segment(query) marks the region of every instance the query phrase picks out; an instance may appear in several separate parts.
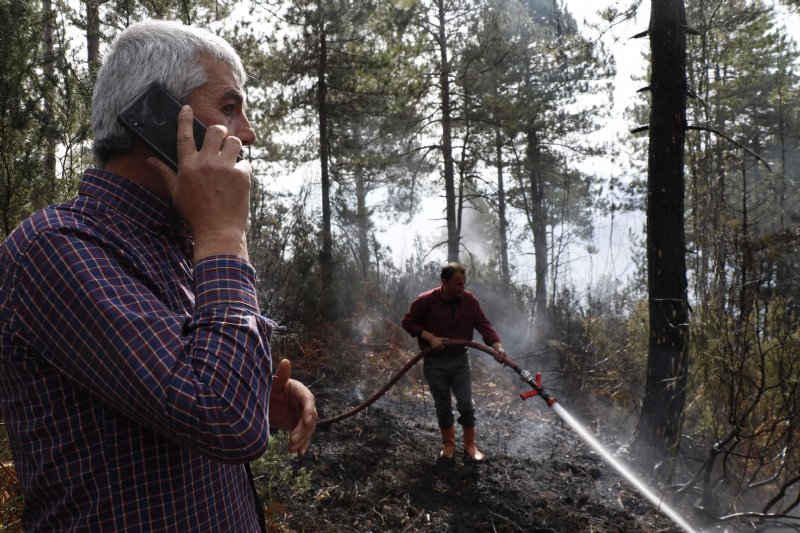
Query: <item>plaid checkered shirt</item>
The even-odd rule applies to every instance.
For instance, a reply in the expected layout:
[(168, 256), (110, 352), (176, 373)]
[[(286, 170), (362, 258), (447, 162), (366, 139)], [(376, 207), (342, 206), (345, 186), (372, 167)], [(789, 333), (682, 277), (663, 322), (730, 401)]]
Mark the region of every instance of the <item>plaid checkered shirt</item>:
[(271, 382), (270, 321), (259, 315), (255, 289), (255, 272), (249, 263), (235, 256), (214, 256), (191, 265), (192, 243), (183, 222), (165, 199), (120, 176), (89, 169), (84, 175), (76, 199), (37, 212), (22, 223), (1, 245), (0, 263), (0, 399), (24, 498), (23, 524), (26, 531), (108, 531), (243, 532), (260, 531), (253, 494), (244, 463), (262, 455), (268, 443), (268, 401)]

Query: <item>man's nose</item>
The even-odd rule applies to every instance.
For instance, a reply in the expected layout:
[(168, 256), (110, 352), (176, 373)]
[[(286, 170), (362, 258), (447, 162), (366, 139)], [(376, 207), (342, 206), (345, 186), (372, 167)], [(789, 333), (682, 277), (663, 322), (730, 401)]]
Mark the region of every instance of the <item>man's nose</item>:
[(253, 145), (256, 140), (256, 135), (247, 117), (243, 114), (240, 121), (237, 123), (234, 135), (240, 139), (243, 145)]

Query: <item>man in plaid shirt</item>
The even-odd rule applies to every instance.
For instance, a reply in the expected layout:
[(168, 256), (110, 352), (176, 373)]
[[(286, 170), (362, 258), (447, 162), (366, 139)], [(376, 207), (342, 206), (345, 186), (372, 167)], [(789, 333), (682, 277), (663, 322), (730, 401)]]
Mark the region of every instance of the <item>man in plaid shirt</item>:
[[(0, 399), (25, 500), (23, 525), (26, 531), (153, 531), (252, 532), (265, 528), (247, 464), (266, 451), (270, 426), (290, 431), (289, 449), (302, 455), (308, 449), (317, 418), (313, 394), (290, 376), (290, 362), (282, 361), (273, 377), (270, 349), (271, 322), (258, 313), (254, 271), (248, 260), (245, 230), (248, 218), (251, 165), (237, 158), (242, 147), (256, 140), (245, 114), (242, 89), (246, 78), (240, 59), (229, 44), (210, 33), (175, 23), (148, 21), (131, 26), (114, 41), (98, 76), (93, 98), (94, 153), (102, 169), (86, 170), (76, 199), (34, 213), (7, 238), (0, 250)], [(177, 174), (118, 126), (115, 117), (122, 107), (151, 82), (159, 83), (185, 105), (179, 117)], [(193, 115), (209, 126), (202, 149), (195, 148), (191, 125)]]

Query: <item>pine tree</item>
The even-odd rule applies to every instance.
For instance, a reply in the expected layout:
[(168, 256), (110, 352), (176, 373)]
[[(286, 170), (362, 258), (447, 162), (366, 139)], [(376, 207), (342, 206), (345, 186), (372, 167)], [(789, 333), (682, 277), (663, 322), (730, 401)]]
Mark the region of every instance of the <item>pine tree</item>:
[[(476, 42), (462, 56), (463, 74), (458, 77), (466, 95), (466, 118), (475, 123), (472, 143), (483, 161), (498, 170), (498, 190), (506, 191), (503, 169), (516, 178), (518, 186), (508, 188), (510, 204), (523, 211), (534, 247), (536, 285), (534, 311), (543, 326), (547, 323), (547, 281), (550, 274), (555, 293), (555, 272), (549, 270), (558, 264), (558, 254), (548, 234), (556, 234), (555, 227), (568, 228), (561, 237), (567, 238), (570, 233), (580, 238), (590, 234), (590, 179), (575, 170), (565, 162), (598, 153), (601, 148), (590, 146), (588, 134), (597, 128), (603, 113), (595, 104), (581, 102), (581, 97), (600, 94), (608, 89), (612, 70), (602, 50), (582, 38), (572, 17), (549, 2), (490, 2), (472, 31)], [(506, 209), (504, 197), (496, 200), (498, 211)]]
[[(340, 0), (336, 2), (297, 1), (286, 3), (264, 2), (280, 22), (275, 30), (284, 34), (283, 41), (275, 43), (260, 75), (275, 92), (270, 114), (279, 120), (271, 125), (288, 133), (294, 125), (294, 139), (303, 139), (302, 144), (294, 142), (291, 152), (296, 163), (313, 162), (319, 165), (321, 205), (321, 249), (319, 255), (319, 270), (325, 301), (320, 302), (322, 317), (330, 320), (336, 317), (339, 289), (346, 290), (347, 282), (343, 279), (340, 288), (335, 282), (334, 272), (347, 266), (335, 256), (334, 234), (337, 223), (346, 237), (353, 228), (356, 238), (343, 241), (350, 245), (362, 275), (368, 273), (372, 255), (377, 252), (370, 238), (372, 212), (367, 207), (367, 196), (379, 188), (388, 187), (402, 192), (411, 188), (405, 185), (419, 165), (413, 140), (407, 132), (413, 122), (413, 96), (417, 93), (409, 54), (416, 43), (403, 32), (409, 16), (407, 11), (382, 2)], [(402, 201), (408, 194), (392, 194), (393, 199)]]

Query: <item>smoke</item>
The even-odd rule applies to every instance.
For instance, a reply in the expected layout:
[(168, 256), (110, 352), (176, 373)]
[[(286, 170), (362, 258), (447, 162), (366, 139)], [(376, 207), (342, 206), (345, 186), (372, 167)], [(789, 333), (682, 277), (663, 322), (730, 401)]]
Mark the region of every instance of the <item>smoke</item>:
[(496, 223), (486, 213), (474, 208), (468, 208), (463, 210), (462, 220), (461, 237), (462, 248), (465, 256), (471, 258), (476, 262), (485, 264), (490, 262), (497, 263), (499, 238), (496, 227)]

